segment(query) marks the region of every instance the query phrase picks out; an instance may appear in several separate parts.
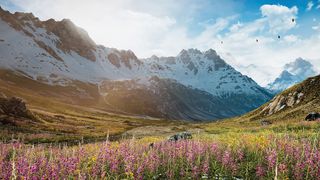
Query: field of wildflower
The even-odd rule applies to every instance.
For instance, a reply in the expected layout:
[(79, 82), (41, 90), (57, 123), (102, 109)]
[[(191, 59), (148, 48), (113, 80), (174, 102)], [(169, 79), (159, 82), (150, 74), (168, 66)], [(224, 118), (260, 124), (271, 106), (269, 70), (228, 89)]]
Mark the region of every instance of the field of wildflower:
[[(317, 135), (304, 138), (290, 134), (254, 133), (235, 133), (221, 136), (209, 135), (199, 136), (189, 140), (183, 140), (175, 142), (170, 142), (163, 138), (150, 137), (139, 139), (132, 139), (113, 142), (108, 141), (89, 144), (80, 144), (75, 146), (51, 145), (28, 145), (20, 143), (0, 143), (0, 179), (276, 179), (320, 179), (320, 142)], [(154, 142), (154, 146), (149, 145)]]

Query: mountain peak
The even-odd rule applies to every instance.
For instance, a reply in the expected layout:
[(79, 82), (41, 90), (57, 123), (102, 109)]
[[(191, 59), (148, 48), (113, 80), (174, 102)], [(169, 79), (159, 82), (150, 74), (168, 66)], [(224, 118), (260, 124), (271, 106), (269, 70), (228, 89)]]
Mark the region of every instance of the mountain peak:
[(188, 52), (192, 54), (201, 54), (203, 53), (199, 50), (195, 48), (192, 48), (188, 49)]
[(206, 51), (205, 50), (205, 54), (208, 54), (217, 56), (217, 52), (211, 48), (209, 49)]
[(54, 19), (50, 19), (48, 20), (43, 22), (44, 25), (46, 29), (54, 34), (59, 37), (61, 43), (58, 44), (59, 49), (63, 50), (65, 52), (70, 52), (70, 50), (72, 50), (76, 52), (80, 55), (93, 61), (97, 60), (93, 53), (93, 51), (96, 46), (95, 42), (93, 41), (85, 30), (81, 28), (76, 26), (70, 19), (64, 19), (60, 21), (55, 21)]
[(270, 90), (277, 91), (281, 91), (291, 86), (304, 80), (309, 77), (316, 75), (316, 71), (314, 69), (313, 65), (308, 61), (300, 57), (296, 59), (295, 60), (295, 61), (288, 63), (283, 67), (283, 70), (279, 76), (271, 83), (267, 86)]
[(284, 66), (284, 70), (285, 69), (291, 73), (291, 74), (299, 76), (309, 77), (315, 75), (316, 73), (312, 64), (308, 61), (300, 57), (294, 61), (290, 63), (288, 63)]
[(36, 17), (32, 14), (34, 13), (27, 13), (19, 12), (15, 12), (14, 15), (15, 16), (20, 19), (31, 20), (36, 19), (34, 20), (38, 20), (40, 19)]
[(288, 68), (292, 68), (307, 67), (305, 66), (309, 67), (312, 67), (312, 64), (308, 61), (300, 57), (298, 58), (296, 58), (295, 61), (285, 64), (284, 68), (286, 69)]
[(293, 75), (289, 72), (286, 70), (282, 71), (282, 73), (280, 75), (281, 78), (284, 79), (288, 79), (292, 77)]
[(188, 48), (190, 49), (185, 50), (187, 49), (182, 49), (178, 55), (178, 56), (182, 56), (188, 54), (193, 54), (197, 55), (198, 53), (198, 55), (203, 54), (201, 51), (195, 48)]
[(178, 56), (184, 55), (188, 53), (188, 51), (184, 49), (183, 49), (179, 52)]
[(64, 19), (60, 21), (56, 21), (52, 19), (50, 19), (48, 20), (43, 22), (46, 26), (48, 30), (52, 30), (51, 31), (62, 39), (67, 39), (68, 37), (72, 38), (76, 38), (77, 42), (76, 43), (86, 44), (88, 47), (91, 46), (96, 46), (96, 45), (93, 40), (89, 37), (88, 33), (83, 29), (79, 27), (78, 27), (69, 19)]
[(208, 50), (204, 52), (205, 57), (211, 60), (216, 60), (216, 59), (220, 60), (218, 59), (222, 60), (215, 50), (211, 49)]
[(65, 18), (61, 20), (61, 22), (70, 24), (74, 25), (72, 21), (70, 20), (71, 19)]
[(154, 59), (160, 60), (159, 59), (159, 57), (157, 55), (153, 55), (149, 58)]

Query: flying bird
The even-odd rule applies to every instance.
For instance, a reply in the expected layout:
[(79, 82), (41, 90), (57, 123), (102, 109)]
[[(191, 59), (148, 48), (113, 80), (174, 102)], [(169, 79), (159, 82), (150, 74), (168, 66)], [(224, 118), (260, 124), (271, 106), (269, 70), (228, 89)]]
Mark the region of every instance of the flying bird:
[(278, 35), (278, 39), (280, 39), (280, 35)]

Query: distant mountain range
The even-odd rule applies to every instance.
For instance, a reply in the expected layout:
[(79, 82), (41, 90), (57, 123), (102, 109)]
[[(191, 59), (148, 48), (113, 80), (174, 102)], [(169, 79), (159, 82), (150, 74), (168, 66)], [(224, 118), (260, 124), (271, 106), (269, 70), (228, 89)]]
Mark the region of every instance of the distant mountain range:
[[(137, 114), (170, 119), (203, 120), (211, 120), (225, 118), (240, 115), (256, 108), (271, 99), (273, 95), (267, 90), (258, 85), (255, 81), (239, 72), (228, 64), (212, 49), (202, 52), (196, 49), (182, 50), (176, 57), (160, 57), (154, 56), (144, 59), (139, 59), (132, 51), (119, 50), (98, 45), (92, 40), (84, 30), (76, 26), (69, 20), (56, 21), (52, 19), (41, 21), (30, 13), (11, 13), (0, 8), (0, 68), (41, 83), (55, 87), (76, 87), (77, 91), (73, 102), (88, 98), (102, 100), (101, 108), (111, 109), (115, 111)], [(98, 96), (91, 97), (89, 91), (97, 91)], [(63, 93), (58, 96), (64, 102)], [(88, 84), (95, 88), (86, 89)], [(20, 81), (17, 85), (25, 83)]]
[(306, 60), (305, 60), (301, 58), (297, 58), (294, 62), (289, 63), (284, 66), (283, 69), (282, 73), (271, 83), (267, 85), (267, 88), (275, 92), (280, 92), (300, 82), (301, 82), (309, 77), (317, 75), (317, 74), (312, 64)]

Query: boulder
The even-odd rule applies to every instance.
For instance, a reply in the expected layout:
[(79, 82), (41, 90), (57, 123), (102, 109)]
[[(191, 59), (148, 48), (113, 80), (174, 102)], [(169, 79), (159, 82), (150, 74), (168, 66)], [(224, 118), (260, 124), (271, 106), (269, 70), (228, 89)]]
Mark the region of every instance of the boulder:
[(314, 112), (312, 112), (308, 114), (305, 118), (306, 121), (311, 121), (320, 120), (320, 113)]
[(261, 126), (266, 126), (272, 124), (272, 122), (268, 120), (261, 120), (260, 122)]
[(182, 133), (178, 133), (169, 137), (168, 140), (171, 141), (177, 141), (181, 140), (192, 139), (192, 134), (189, 132), (180, 132)]

